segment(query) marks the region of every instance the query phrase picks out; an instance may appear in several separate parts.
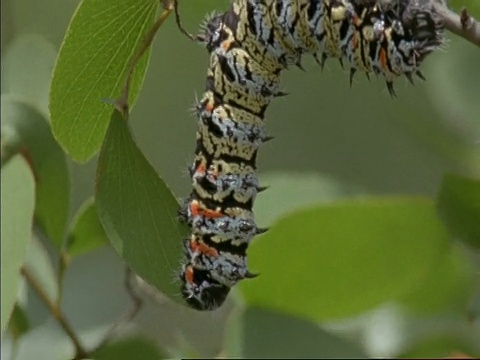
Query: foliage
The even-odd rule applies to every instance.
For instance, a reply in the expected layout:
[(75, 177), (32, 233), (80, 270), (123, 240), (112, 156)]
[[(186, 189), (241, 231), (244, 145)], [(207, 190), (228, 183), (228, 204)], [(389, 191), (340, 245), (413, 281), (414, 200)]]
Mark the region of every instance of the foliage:
[[(78, 8), (68, 28), (54, 71), (50, 94), (50, 109), (53, 133), (59, 142), (70, 156), (77, 161), (87, 161), (99, 150), (110, 119), (110, 107), (98, 99), (116, 97), (123, 85), (124, 75), (129, 63), (144, 35), (152, 24), (157, 7), (157, 2), (152, 0), (140, 2), (133, 0), (115, 3), (84, 0)], [(145, 56), (137, 68), (132, 81), (131, 102), (133, 104), (141, 85), (149, 57)], [(88, 89), (88, 91), (78, 91), (78, 89)]]
[[(480, 134), (478, 103), (471, 97), (475, 74), (455, 65), (477, 50), (454, 43), (429, 69), (449, 64), (461, 73), (430, 71), (432, 80), (421, 86), (402, 89), (401, 99), (392, 102), (378, 85), (359, 81), (348, 91), (344, 74), (333, 66), (310, 86), (304, 74), (296, 73), (297, 85), (286, 75), (286, 79), (297, 94), (272, 106), (269, 126), (281, 135), (275, 150), (265, 147), (265, 168), (273, 171), (261, 174), (261, 180), (271, 188), (259, 197), (255, 208), (260, 225), (271, 226), (271, 230), (257, 239), (249, 250), (249, 267), (261, 274), (257, 279), (244, 281), (217, 315), (201, 314), (187, 308), (178, 295), (178, 276), (186, 228), (177, 221), (178, 193), (186, 193), (187, 181), (177, 181), (180, 163), (193, 147), (193, 124), (185, 124), (184, 98), (190, 101), (192, 87), (202, 81), (206, 60), (175, 28), (172, 17), (160, 29), (152, 63), (150, 48), (144, 41), (158, 15), (167, 17), (172, 9), (159, 9), (159, 1), (106, 1), (82, 0), (71, 19), (54, 67), (51, 45), (40, 37), (20, 36), (5, 51), (2, 81), (2, 276), (1, 305), (2, 355), (15, 359), (42, 358), (151, 359), (175, 356), (295, 357), (446, 356), (457, 353), (478, 355), (479, 318), (478, 261), (480, 210), (479, 152), (470, 142)], [(406, 345), (383, 353), (370, 340), (369, 335), (386, 336), (377, 319), (379, 315)], [(185, 23), (198, 22), (200, 15), (225, 5), (220, 0), (184, 2)], [(95, 190), (82, 186), (82, 175), (93, 180), (91, 165), (95, 166)], [(135, 65), (127, 98), (121, 98), (131, 65)], [(124, 275), (125, 264), (144, 280)], [(6, 8), (18, 15), (17, 3), (9, 1)], [(82, 167), (70, 161), (86, 162), (99, 153), (94, 162)], [(134, 112), (129, 113), (142, 88), (145, 88)], [(147, 51), (137, 62), (131, 62), (142, 49)], [(469, 66), (477, 66), (473, 54)], [(453, 98), (451, 105), (441, 99)]]

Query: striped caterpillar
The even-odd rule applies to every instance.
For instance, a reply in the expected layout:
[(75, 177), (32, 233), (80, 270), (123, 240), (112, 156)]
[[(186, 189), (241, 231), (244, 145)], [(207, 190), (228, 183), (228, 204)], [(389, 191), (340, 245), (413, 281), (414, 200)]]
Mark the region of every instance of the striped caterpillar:
[(390, 95), (395, 95), (392, 81), (403, 74), (412, 82), (412, 74), (424, 78), (418, 68), (423, 59), (443, 43), (442, 28), (431, 6), (423, 0), (235, 0), (229, 10), (222, 14), (209, 17), (198, 39), (205, 45), (210, 55), (205, 91), (196, 106), (198, 118), (197, 142), (194, 161), (190, 171), (193, 189), (191, 194), (179, 211), (181, 219), (189, 225), (192, 234), (184, 240), (185, 258), (180, 274), (182, 295), (190, 306), (199, 310), (214, 310), (223, 303), (232, 287), (242, 279), (256, 277), (247, 268), (246, 251), (253, 237), (264, 231), (255, 224), (252, 208), (257, 193), (262, 190), (255, 171), (257, 151), (261, 144), (270, 139), (266, 133), (264, 119), (267, 107), (273, 98), (285, 95), (279, 88), (281, 71), (292, 66), (301, 66), (302, 54), (312, 54), (322, 66), (327, 58), (335, 58), (350, 65), (350, 82), (356, 71), (375, 74), (385, 79)]

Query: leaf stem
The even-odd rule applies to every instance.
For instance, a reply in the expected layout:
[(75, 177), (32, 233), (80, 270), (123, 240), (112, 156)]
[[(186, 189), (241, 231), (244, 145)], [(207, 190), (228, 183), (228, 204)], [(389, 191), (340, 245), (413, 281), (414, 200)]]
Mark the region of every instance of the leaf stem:
[(183, 26), (181, 22), (180, 15), (178, 7), (179, 1), (177, 0), (173, 0), (173, 5), (175, 14), (175, 18), (178, 29), (188, 38), (191, 40), (196, 42), (202, 40), (197, 36), (195, 36), (189, 33)]
[(480, 23), (467, 12), (466, 8), (462, 9), (460, 14), (457, 14), (449, 9), (444, 2), (440, 0), (435, 0), (434, 5), (437, 12), (440, 17), (445, 28), (446, 29), (455, 34), (480, 47)]
[(73, 329), (62, 312), (59, 304), (51, 300), (45, 291), (34, 276), (26, 266), (23, 266), (20, 271), (23, 276), (27, 282), (46, 306), (52, 315), (57, 321), (67, 335), (71, 340), (74, 345), (75, 349), (75, 359), (83, 359), (88, 357), (88, 352), (84, 348), (81, 343), (78, 337)]
[(59, 257), (59, 261), (57, 277), (58, 298), (56, 302), (60, 304), (62, 300), (63, 288), (64, 279), (66, 271), (70, 262), (70, 257), (67, 251), (63, 249), (60, 252)]
[(131, 281), (134, 274), (132, 270), (127, 266), (125, 269), (124, 286), (126, 291), (133, 303), (133, 306), (125, 312), (125, 313), (108, 331), (106, 335), (97, 347), (97, 349), (103, 347), (108, 341), (119, 327), (123, 324), (133, 319), (138, 313), (143, 305), (143, 299), (137, 294), (133, 288), (133, 285)]
[(157, 19), (152, 27), (147, 33), (142, 41), (137, 51), (130, 61), (126, 73), (125, 83), (120, 96), (115, 102), (115, 105), (118, 110), (125, 115), (129, 114), (128, 113), (128, 100), (131, 82), (134, 70), (137, 64), (141, 58), (150, 46), (158, 30), (170, 14), (174, 8), (172, 1), (165, 1), (163, 6), (163, 10)]

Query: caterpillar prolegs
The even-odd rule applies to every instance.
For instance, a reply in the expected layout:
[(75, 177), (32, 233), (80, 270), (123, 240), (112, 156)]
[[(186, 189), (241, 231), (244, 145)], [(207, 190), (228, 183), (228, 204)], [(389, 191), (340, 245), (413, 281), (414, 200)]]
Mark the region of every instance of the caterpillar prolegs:
[(301, 66), (302, 54), (312, 54), (322, 66), (327, 58), (337, 58), (351, 67), (350, 78), (357, 70), (385, 78), (389, 92), (394, 95), (393, 80), (404, 74), (411, 82), (414, 73), (423, 78), (418, 68), (425, 57), (443, 43), (442, 27), (433, 9), (426, 0), (234, 0), (229, 10), (222, 14), (210, 17), (198, 37), (205, 45), (210, 55), (205, 91), (196, 108), (198, 119), (197, 141), (194, 161), (190, 171), (193, 189), (191, 194), (180, 210), (181, 219), (187, 223), (191, 230), (190, 236), (184, 240), (185, 258), (180, 275), (183, 296), (192, 307), (201, 310), (211, 310), (221, 306), (233, 285), (241, 280), (257, 276), (247, 269), (246, 250), (254, 236), (266, 230), (257, 228), (252, 210), (256, 194), (262, 190), (256, 174), (256, 161), (257, 151), (261, 144), (270, 139), (265, 130), (265, 112), (272, 98), (285, 94), (279, 90), (280, 72), (292, 66)]

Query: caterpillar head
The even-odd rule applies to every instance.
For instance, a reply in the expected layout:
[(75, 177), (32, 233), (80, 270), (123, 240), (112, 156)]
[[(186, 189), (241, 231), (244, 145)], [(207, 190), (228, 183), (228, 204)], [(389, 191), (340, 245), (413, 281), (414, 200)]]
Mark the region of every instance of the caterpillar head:
[(212, 278), (209, 271), (194, 268), (192, 265), (188, 264), (183, 266), (180, 276), (181, 282), (182, 280), (181, 292), (186, 302), (193, 308), (197, 310), (215, 310), (223, 304), (230, 290), (230, 287), (221, 284)]
[(373, 60), (373, 69), (376, 73), (384, 75), (387, 81), (387, 86), (391, 94), (395, 95), (392, 82), (395, 78), (403, 74), (413, 83), (412, 75), (416, 74), (423, 78), (418, 69), (425, 57), (439, 47), (443, 42), (442, 27), (433, 7), (425, 0), (397, 0), (386, 4), (382, 2), (369, 9), (375, 35), (372, 39), (371, 49), (376, 49), (377, 53)]
[(431, 4), (424, 0), (410, 1), (402, 0), (400, 3), (400, 8), (401, 20), (408, 37), (415, 42), (415, 50), (417, 63), (420, 63), (425, 57), (427, 55), (438, 48), (444, 42), (443, 27), (439, 18)]
[(201, 27), (199, 35), (197, 37), (206, 47), (210, 53), (217, 45), (220, 40), (221, 33), (221, 29), (223, 24), (223, 15), (212, 13), (205, 20)]

